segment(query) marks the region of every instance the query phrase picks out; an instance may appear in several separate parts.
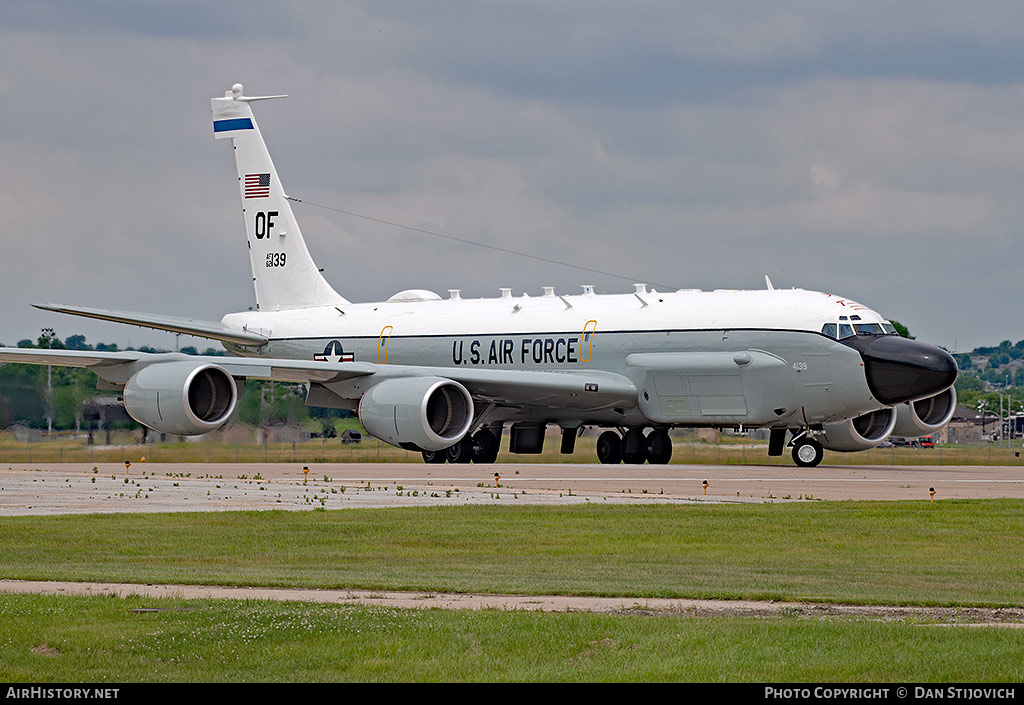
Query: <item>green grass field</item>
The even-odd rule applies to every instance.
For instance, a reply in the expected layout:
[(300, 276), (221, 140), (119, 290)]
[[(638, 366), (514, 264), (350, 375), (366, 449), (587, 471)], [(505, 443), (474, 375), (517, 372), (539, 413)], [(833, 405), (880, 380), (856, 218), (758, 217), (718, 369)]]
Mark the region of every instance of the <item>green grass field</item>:
[[(1020, 682), (1024, 676), (1024, 631), (1015, 629), (943, 627), (912, 623), (838, 619), (827, 621), (781, 617), (772, 619), (535, 613), (488, 611), (403, 610), (296, 603), (205, 601), (174, 602), (127, 598), (0, 595), (0, 682), (269, 681), (689, 681)], [(135, 613), (139, 608), (159, 608), (166, 611)]]
[[(0, 519), (0, 576), (6, 578), (563, 594), (744, 598), (885, 604), (1021, 606), (1024, 601), (1024, 502), (1013, 500), (936, 502), (844, 502), (767, 505), (434, 507), (327, 511), (13, 517)], [(937, 626), (916, 621), (785, 616), (767, 618), (481, 611), (406, 610), (300, 603), (93, 597), (0, 595), (0, 681), (640, 681), (1020, 681), (1024, 675), (1024, 629)]]
[(380, 589), (469, 592), (799, 600), (869, 604), (1024, 606), (1024, 502), (1018, 500), (950, 501), (937, 502), (842, 502), (765, 505), (432, 507), (327, 511), (11, 517), (0, 519), (0, 575), (4, 578)]

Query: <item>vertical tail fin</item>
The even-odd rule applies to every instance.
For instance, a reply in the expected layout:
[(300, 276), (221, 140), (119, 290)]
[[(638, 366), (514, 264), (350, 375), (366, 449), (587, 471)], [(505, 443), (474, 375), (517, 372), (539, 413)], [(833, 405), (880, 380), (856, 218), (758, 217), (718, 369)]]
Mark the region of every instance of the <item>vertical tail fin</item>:
[(211, 99), (215, 138), (232, 138), (258, 309), (265, 311), (349, 303), (328, 284), (311, 258), (251, 109), (251, 102), (286, 96), (247, 97), (243, 95), (243, 85), (235, 84), (225, 97)]

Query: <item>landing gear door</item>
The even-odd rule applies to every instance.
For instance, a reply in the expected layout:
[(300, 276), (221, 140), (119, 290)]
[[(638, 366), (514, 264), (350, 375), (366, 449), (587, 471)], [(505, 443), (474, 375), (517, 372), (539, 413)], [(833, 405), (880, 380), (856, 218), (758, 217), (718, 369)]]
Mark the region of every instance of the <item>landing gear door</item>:
[(837, 371), (836, 366), (836, 353), (842, 353), (847, 347), (827, 339), (825, 344), (810, 350), (803, 351), (792, 365), (794, 386), (801, 390), (802, 403), (808, 423), (819, 423), (843, 408), (843, 400), (834, 391)]

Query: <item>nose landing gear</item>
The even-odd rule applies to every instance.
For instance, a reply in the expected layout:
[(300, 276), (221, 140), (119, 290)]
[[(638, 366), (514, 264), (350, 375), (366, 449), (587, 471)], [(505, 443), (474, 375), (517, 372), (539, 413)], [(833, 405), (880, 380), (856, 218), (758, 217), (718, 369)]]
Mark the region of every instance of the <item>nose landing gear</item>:
[(801, 467), (815, 467), (820, 464), (823, 458), (824, 450), (821, 444), (811, 437), (804, 435), (794, 440), (792, 444), (793, 448), (792, 455), (794, 462)]

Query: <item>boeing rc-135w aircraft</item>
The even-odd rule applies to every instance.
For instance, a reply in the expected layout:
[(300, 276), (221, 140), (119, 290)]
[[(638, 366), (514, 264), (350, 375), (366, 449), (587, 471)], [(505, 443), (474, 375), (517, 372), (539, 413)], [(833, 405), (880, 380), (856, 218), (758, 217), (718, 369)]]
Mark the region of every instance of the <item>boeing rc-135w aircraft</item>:
[(956, 364), (950, 355), (937, 347), (900, 337), (887, 319), (850, 299), (820, 292), (772, 289), (753, 291), (653, 291), (638, 283), (630, 294), (598, 295), (590, 285), (576, 295), (560, 295), (548, 286), (540, 296), (513, 296), (510, 288), (491, 299), (463, 299), (454, 289), (446, 300), (429, 290), (405, 290), (380, 303), (352, 303), (332, 289), (313, 262), (252, 112), (252, 103), (269, 98), (244, 96), (240, 83), (212, 102), (214, 136), (232, 141), (257, 303), (255, 311), (228, 314), (219, 322), (49, 304), (39, 308), (220, 340), (235, 358), (132, 352), (86, 352), (0, 348), (0, 361), (87, 367), (98, 375), (100, 388), (120, 390), (130, 416), (157, 431), (182, 435), (205, 434), (223, 425), (233, 413), (242, 383), (248, 378), (304, 383), (309, 405), (356, 410), (367, 432), (390, 444), (421, 452), (426, 462), (494, 462), (506, 426), (511, 453), (540, 453), (549, 424), (562, 428), (561, 452), (571, 453), (584, 426), (606, 428), (596, 442), (601, 463), (669, 463), (672, 449), (668, 430), (677, 427), (770, 428), (769, 455), (781, 455), (788, 444), (798, 466), (816, 466), (824, 450), (855, 451), (877, 446), (892, 433), (911, 437), (933, 432), (949, 421), (955, 405)]

